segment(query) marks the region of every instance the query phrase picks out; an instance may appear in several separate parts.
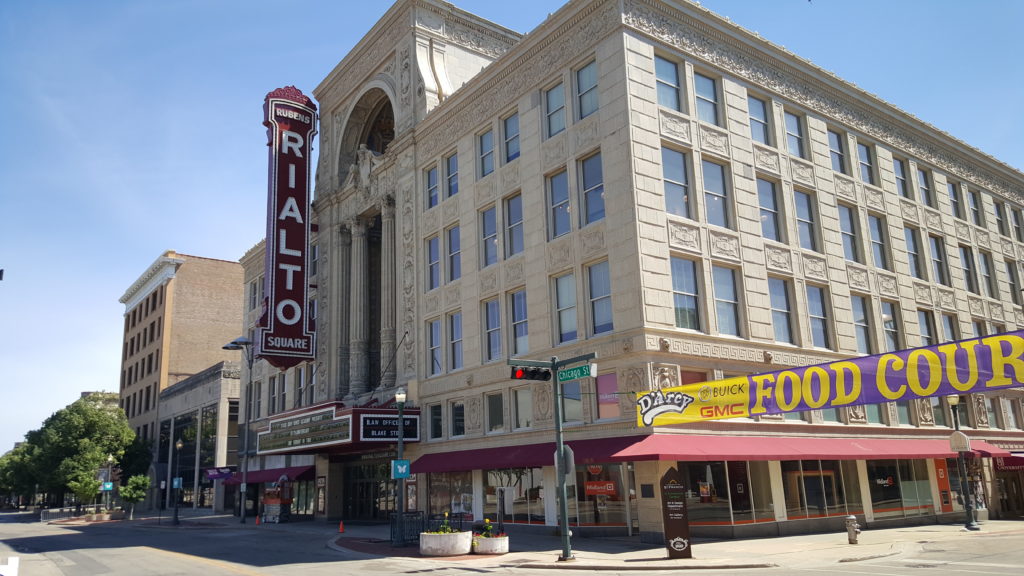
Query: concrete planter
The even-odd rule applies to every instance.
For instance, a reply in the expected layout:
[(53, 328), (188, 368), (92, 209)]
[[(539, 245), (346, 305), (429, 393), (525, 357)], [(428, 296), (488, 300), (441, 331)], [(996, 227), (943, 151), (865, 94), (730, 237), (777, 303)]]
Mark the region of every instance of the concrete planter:
[(440, 534), (434, 533), (420, 533), (420, 553), (425, 556), (452, 556), (465, 555), (471, 553), (472, 541), (472, 532), (466, 531)]
[(501, 536), (499, 537), (492, 537), (488, 538), (480, 537), (475, 538), (473, 544), (475, 554), (497, 555), (509, 553), (509, 536)]

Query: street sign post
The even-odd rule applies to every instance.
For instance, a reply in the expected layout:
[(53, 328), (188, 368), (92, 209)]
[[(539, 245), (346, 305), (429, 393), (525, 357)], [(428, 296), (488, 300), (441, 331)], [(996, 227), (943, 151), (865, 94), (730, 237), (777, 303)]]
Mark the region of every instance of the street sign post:
[(592, 363), (559, 370), (557, 373), (557, 381), (561, 383), (588, 377), (596, 377), (597, 373), (597, 365)]

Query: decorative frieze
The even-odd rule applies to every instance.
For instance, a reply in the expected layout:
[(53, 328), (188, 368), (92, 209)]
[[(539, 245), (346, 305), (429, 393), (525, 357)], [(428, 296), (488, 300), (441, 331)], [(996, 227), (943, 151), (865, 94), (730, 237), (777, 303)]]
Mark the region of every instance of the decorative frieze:
[(934, 304), (934, 296), (931, 285), (914, 282), (914, 292), (915, 300), (920, 303), (930, 304)]
[(828, 275), (827, 262), (825, 258), (820, 257), (804, 253), (801, 258), (803, 265), (803, 272), (806, 277), (822, 281), (828, 281)]
[(572, 238), (568, 237), (555, 242), (548, 243), (547, 248), (547, 266), (548, 270), (555, 271), (565, 269), (573, 264), (572, 251)]
[(689, 119), (679, 114), (663, 108), (659, 108), (659, 123), (661, 135), (669, 139), (678, 141), (687, 145), (692, 145), (692, 125)]
[(571, 130), (573, 138), (573, 153), (576, 154), (584, 153), (600, 145), (600, 109), (598, 112), (589, 116), (575, 125)]
[(772, 270), (792, 274), (794, 269), (793, 262), (793, 255), (791, 250), (773, 245), (766, 245), (764, 251), (766, 262), (766, 266)]
[(918, 207), (916, 203), (907, 199), (900, 199), (900, 206), (901, 214), (904, 220), (914, 223), (918, 223), (920, 221)]
[(702, 124), (699, 126), (700, 142), (702, 150), (712, 152), (727, 159), (729, 158), (729, 139), (727, 133), (707, 125)]
[(793, 180), (802, 184), (812, 187), (816, 185), (814, 177), (814, 170), (813, 165), (805, 161), (790, 157), (789, 161), (791, 169), (791, 173)]
[(591, 259), (599, 255), (606, 253), (605, 236), (605, 227), (603, 222), (597, 224), (591, 225), (581, 231), (580, 236), (583, 259)]
[(709, 232), (711, 253), (713, 257), (739, 261), (741, 256), (740, 251), (740, 241), (737, 235), (721, 231), (715, 230)]
[(879, 293), (885, 296), (895, 297), (899, 297), (898, 284), (896, 276), (889, 274), (878, 272), (876, 272), (876, 281)]
[(851, 288), (857, 290), (866, 292), (870, 291), (870, 277), (866, 269), (848, 264), (847, 273), (848, 281)]
[(864, 186), (864, 200), (867, 207), (875, 210), (884, 212), (885, 208), (884, 194), (882, 190), (871, 186)]
[(696, 253), (701, 253), (700, 230), (698, 226), (686, 224), (678, 221), (668, 220), (667, 226), (669, 247), (685, 250)]
[(759, 170), (767, 171), (777, 175), (781, 175), (781, 162), (779, 153), (773, 149), (754, 144), (753, 146), (755, 167)]
[(851, 200), (856, 200), (857, 198), (856, 183), (851, 179), (836, 174), (834, 177), (835, 189), (837, 194)]
[(567, 156), (566, 137), (564, 132), (556, 136), (543, 141), (541, 145), (541, 152), (542, 162), (545, 171), (553, 169), (566, 162)]

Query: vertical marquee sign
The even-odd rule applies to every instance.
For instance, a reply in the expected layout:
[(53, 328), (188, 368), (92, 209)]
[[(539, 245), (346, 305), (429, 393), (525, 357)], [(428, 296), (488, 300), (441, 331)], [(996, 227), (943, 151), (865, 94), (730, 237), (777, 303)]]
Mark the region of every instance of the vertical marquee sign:
[(265, 322), (258, 337), (259, 355), (277, 368), (284, 369), (314, 357), (315, 335), (307, 314), (308, 287), (307, 274), (307, 254), (310, 231), (308, 214), (310, 199), (309, 187), (310, 159), (313, 138), (316, 134), (317, 110), (312, 100), (295, 87), (290, 86), (271, 91), (264, 100), (264, 124), (268, 130), (269, 162), (269, 183), (265, 270)]
[(676, 468), (669, 468), (661, 479), (661, 491), (664, 532), (668, 558), (692, 558), (692, 551), (688, 513), (686, 499), (688, 491), (681, 475)]

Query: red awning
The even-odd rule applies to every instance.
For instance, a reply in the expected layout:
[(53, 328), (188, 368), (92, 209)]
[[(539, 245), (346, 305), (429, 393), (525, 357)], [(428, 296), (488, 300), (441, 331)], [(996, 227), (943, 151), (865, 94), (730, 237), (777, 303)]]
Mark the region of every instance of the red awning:
[[(442, 453), (428, 454), (421, 457), (412, 464), (412, 473), (420, 473), (466, 471), (480, 469), (484, 470), (506, 468), (531, 468), (552, 466), (554, 462), (555, 442), (509, 446)], [(577, 463), (597, 463), (614, 461), (612, 455), (636, 442), (639, 436), (584, 440), (572, 440), (565, 443), (572, 448)]]
[[(652, 434), (614, 454), (614, 460), (657, 460), (680, 461), (823, 459), (842, 460), (857, 460), (903, 458), (953, 458), (958, 454), (951, 450), (948, 439), (825, 438), (815, 437), (712, 436), (700, 436), (680, 434)], [(982, 441), (972, 439), (971, 444), (975, 452), (982, 456), (1009, 456), (1008, 452)]]
[(1011, 456), (1009, 457), (997, 457), (995, 460), (995, 467), (996, 471), (1017, 471), (1024, 470), (1024, 457), (1018, 456)]
[[(247, 471), (246, 482), (254, 484), (272, 482), (277, 482), (284, 476), (287, 481), (304, 480), (310, 480), (314, 477), (315, 466), (300, 466), (254, 471)], [(235, 472), (231, 478), (225, 480), (223, 484), (240, 484), (242, 481), (242, 472)]]

